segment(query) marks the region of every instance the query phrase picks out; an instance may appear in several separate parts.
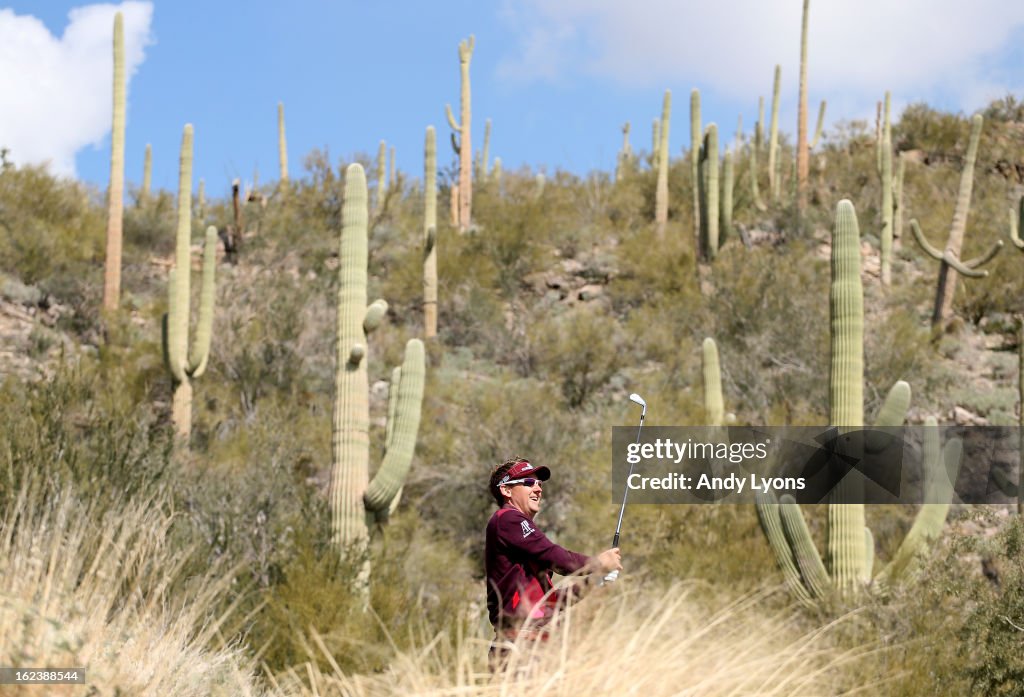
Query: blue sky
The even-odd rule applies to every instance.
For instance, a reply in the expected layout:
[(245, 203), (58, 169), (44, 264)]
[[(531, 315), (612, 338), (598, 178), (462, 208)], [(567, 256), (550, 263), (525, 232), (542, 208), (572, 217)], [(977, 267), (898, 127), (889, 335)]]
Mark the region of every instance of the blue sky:
[[(93, 4), (60, 0), (15, 0), (0, 8), (0, 140), (16, 162), (50, 161), (52, 171), (104, 186), (109, 175), (110, 43), (113, 12), (124, 9), (130, 68), (125, 172), (129, 182), (140, 182), (145, 144), (153, 143), (155, 186), (174, 189), (181, 129), (186, 122), (195, 125), (195, 178), (204, 177), (210, 195), (225, 194), (234, 176), (250, 182), (258, 166), (261, 183), (277, 178), (276, 108), (285, 103), (290, 176), (302, 176), (302, 158), (314, 148), (328, 148), (334, 162), (359, 152), (374, 155), (381, 139), (396, 147), (399, 169), (420, 176), (424, 130), (431, 123), (446, 143), (445, 102), (457, 110), (459, 95), (457, 43), (471, 33), (477, 37), (472, 62), (474, 147), (481, 146), (485, 117), (494, 120), (490, 155), (502, 157), (504, 167), (561, 168), (580, 173), (613, 167), (623, 121), (631, 121), (633, 149), (649, 149), (652, 119), (660, 115), (663, 89), (673, 90), (671, 152), (689, 146), (689, 92), (701, 89), (704, 123), (716, 121), (730, 143), (740, 113), (748, 133), (756, 120), (759, 95), (769, 100), (774, 64), (783, 65), (782, 130), (794, 132), (801, 0), (724, 0), (697, 2), (663, 0), (512, 0), (485, 2), (465, 0), (352, 2), (333, 0), (220, 2), (187, 0)], [(874, 104), (891, 88), (895, 109), (922, 100), (945, 109), (969, 112), (1008, 92), (1024, 96), (1024, 2), (1006, 0), (812, 0), (810, 22), (810, 92), (812, 119), (822, 98), (829, 100), (827, 123), (874, 116)], [(453, 160), (447, 145), (438, 158), (443, 167)]]

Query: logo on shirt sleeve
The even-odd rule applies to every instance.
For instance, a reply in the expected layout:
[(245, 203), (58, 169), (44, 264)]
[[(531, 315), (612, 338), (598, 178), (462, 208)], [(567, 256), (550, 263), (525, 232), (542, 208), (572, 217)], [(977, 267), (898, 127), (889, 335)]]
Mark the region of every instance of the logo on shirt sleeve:
[(521, 526), (523, 534), (523, 538), (528, 537), (531, 533), (535, 531), (535, 529), (531, 527), (527, 520), (521, 521)]

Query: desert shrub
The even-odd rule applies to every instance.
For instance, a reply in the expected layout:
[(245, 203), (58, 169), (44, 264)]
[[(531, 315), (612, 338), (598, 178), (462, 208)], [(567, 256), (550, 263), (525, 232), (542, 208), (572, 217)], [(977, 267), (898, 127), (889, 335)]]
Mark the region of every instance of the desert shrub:
[(580, 407), (587, 399), (604, 386), (619, 369), (622, 358), (621, 350), (623, 343), (618, 323), (598, 307), (591, 305), (573, 309), (532, 324), (528, 331), (535, 349), (540, 378), (554, 379), (560, 384), (562, 394), (570, 408)]
[(969, 133), (969, 122), (963, 116), (949, 113), (934, 109), (923, 103), (915, 103), (906, 107), (898, 120), (892, 123), (893, 141), (897, 151), (920, 149), (930, 153), (951, 154), (956, 150), (963, 151), (966, 146)]
[(92, 194), (84, 187), (75, 182), (51, 176), (44, 166), (6, 167), (0, 174), (0, 227), (5, 231), (0, 237), (0, 255), (3, 270), (18, 275), (24, 283), (33, 284), (58, 276), (73, 275), (84, 277), (92, 275), (94, 261), (103, 257), (105, 241), (105, 212), (91, 200)]

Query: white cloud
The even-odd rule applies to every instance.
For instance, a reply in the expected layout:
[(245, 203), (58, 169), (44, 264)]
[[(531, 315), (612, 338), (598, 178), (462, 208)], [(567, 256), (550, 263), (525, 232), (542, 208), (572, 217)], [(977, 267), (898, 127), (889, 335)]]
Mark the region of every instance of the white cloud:
[[(574, 75), (585, 75), (636, 88), (674, 87), (682, 92), (693, 86), (711, 90), (727, 99), (755, 100), (769, 91), (775, 63), (782, 66), (784, 92), (794, 96), (797, 88), (801, 7), (800, 0), (719, 0), (715, 2), (666, 0), (559, 0), (508, 0), (502, 16), (520, 37), (520, 46), (498, 68), (503, 76), (527, 80), (571, 80)], [(904, 102), (939, 98), (968, 112), (983, 105), (985, 100), (1024, 87), (1024, 68), (1008, 64), (1012, 42), (1024, 39), (1024, 3), (1019, 0), (835, 0), (814, 0), (810, 5), (808, 52), (811, 99), (826, 98), (864, 110), (889, 89)]]
[[(10, 160), (20, 164), (49, 162), (54, 174), (73, 176), (75, 153), (84, 146), (100, 142), (110, 132), (112, 115), (112, 43), (114, 14), (120, 10), (124, 17), (126, 65), (128, 80), (144, 60), (144, 47), (151, 43), (150, 28), (153, 9), (151, 2), (131, 1), (119, 5), (99, 4), (80, 7), (69, 12), (69, 22), (62, 37), (57, 38), (35, 17), (15, 14), (11, 9), (0, 9), (0, 95), (6, 96), (0, 113), (0, 146), (10, 149)], [(128, 123), (131, 118), (129, 89)]]

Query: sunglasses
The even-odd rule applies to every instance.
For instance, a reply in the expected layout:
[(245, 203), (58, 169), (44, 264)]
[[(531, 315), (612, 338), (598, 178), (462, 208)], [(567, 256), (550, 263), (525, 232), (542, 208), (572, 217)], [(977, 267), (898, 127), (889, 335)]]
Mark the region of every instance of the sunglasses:
[(542, 485), (542, 480), (534, 478), (524, 478), (520, 479), (510, 480), (503, 483), (503, 485), (510, 486), (518, 484), (522, 484), (528, 488), (532, 488), (535, 484)]

